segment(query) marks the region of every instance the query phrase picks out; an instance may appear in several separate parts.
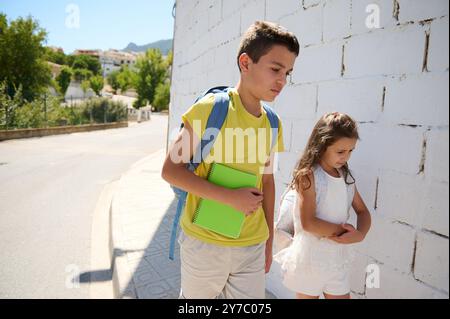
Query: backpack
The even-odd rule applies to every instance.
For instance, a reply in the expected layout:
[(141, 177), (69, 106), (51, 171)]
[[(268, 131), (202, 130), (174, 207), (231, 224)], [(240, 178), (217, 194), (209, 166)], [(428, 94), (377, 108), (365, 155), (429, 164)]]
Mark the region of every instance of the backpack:
[[(203, 135), (199, 144), (190, 161), (186, 166), (189, 171), (194, 172), (203, 160), (208, 156), (221, 129), (226, 119), (228, 112), (230, 99), (228, 93), (231, 88), (224, 86), (212, 88), (201, 94), (195, 101), (196, 103), (208, 94), (214, 94), (215, 99), (213, 107), (208, 119), (205, 131), (206, 133), (210, 129), (216, 129), (217, 134), (206, 134)], [(177, 208), (172, 227), (169, 252), (169, 259), (174, 260), (175, 245), (179, 226), (179, 220), (185, 205), (188, 192), (171, 185), (172, 188), (178, 200)], [(272, 131), (271, 150), (275, 146), (278, 139), (279, 119), (276, 113), (268, 106), (263, 103), (263, 107), (267, 114)], [(181, 129), (185, 126), (182, 123)]]
[(274, 229), (274, 254), (288, 247), (293, 241), (295, 233), (296, 225), (294, 225), (296, 221), (295, 215), (296, 211), (296, 207), (298, 204), (298, 199), (296, 191), (290, 187), (288, 187), (283, 194), (281, 198), (280, 203), (278, 210), (278, 217), (275, 222)]

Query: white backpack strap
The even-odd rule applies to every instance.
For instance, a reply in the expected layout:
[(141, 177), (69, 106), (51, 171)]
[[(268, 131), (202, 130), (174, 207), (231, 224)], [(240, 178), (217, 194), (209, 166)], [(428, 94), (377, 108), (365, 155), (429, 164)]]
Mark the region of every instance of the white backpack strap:
[(318, 208), (320, 202), (325, 199), (327, 193), (328, 187), (328, 183), (327, 178), (324, 171), (323, 170), (320, 165), (316, 165), (313, 169), (315, 186), (316, 198), (316, 204)]
[(274, 254), (288, 247), (292, 242), (295, 233), (294, 218), (295, 205), (296, 205), (295, 197), (292, 197), (296, 194), (296, 190), (291, 190), (289, 186), (283, 194), (280, 202), (280, 206), (278, 210), (278, 217), (274, 229)]
[(346, 184), (347, 188), (348, 210), (350, 210), (351, 209), (353, 201), (355, 194), (356, 187), (356, 183), (355, 182), (351, 184)]
[(278, 211), (278, 217), (275, 223), (275, 230), (281, 230), (290, 234), (294, 235), (294, 218), (293, 214), (295, 202), (295, 197), (291, 196), (296, 193), (290, 191), (292, 190), (288, 187), (283, 194), (280, 203)]

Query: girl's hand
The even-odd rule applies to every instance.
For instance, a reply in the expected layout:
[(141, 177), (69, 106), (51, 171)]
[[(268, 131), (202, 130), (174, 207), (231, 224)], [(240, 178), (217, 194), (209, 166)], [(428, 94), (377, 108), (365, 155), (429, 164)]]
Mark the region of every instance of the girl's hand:
[(332, 236), (327, 238), (338, 243), (345, 244), (352, 244), (360, 242), (364, 240), (364, 235), (359, 231), (355, 229), (352, 225), (348, 224), (342, 224), (342, 227), (347, 231), (339, 236)]

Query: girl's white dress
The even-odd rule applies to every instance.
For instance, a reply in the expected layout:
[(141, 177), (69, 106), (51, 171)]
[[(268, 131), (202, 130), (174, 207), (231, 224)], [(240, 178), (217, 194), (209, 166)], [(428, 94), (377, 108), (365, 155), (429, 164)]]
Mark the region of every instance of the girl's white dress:
[[(283, 271), (284, 285), (294, 291), (317, 295), (322, 286), (326, 291), (327, 281), (336, 280), (337, 277), (347, 281), (350, 266), (354, 258), (354, 254), (351, 245), (341, 244), (323, 237), (323, 238), (303, 230), (300, 219), (299, 196), (295, 190), (291, 190), (285, 197), (295, 198), (293, 209), (295, 234), (292, 243), (274, 256), (275, 261), (279, 262)], [(330, 175), (323, 170), (319, 164), (313, 169), (315, 182), (316, 200), (316, 217), (329, 222), (337, 224), (347, 223), (355, 189), (354, 184), (346, 185), (341, 171), (341, 177), (337, 178)], [(313, 280), (317, 281), (317, 275), (322, 283), (307, 283), (306, 281)], [(329, 291), (330, 294), (339, 294), (339, 291)], [(346, 287), (350, 284), (346, 282), (341, 285)]]

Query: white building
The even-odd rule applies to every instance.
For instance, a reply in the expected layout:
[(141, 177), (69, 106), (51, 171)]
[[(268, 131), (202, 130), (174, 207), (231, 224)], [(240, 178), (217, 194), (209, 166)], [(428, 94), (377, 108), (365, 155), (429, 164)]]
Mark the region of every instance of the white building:
[[(220, 85), (235, 85), (239, 78), (236, 55), (242, 34), (256, 20), (268, 20), (277, 22), (294, 32), (301, 42), (301, 52), (292, 75), (292, 82), (273, 105), (283, 121), (285, 145), (288, 151), (280, 156), (275, 175), (278, 200), (291, 178), (291, 173), (304, 148), (312, 128), (321, 115), (329, 111), (342, 111), (358, 120), (361, 138), (350, 164), (355, 173), (358, 188), (371, 212), (373, 221), (371, 230), (364, 243), (357, 245), (357, 256), (352, 273), (352, 295), (356, 298), (449, 298), (449, 48), (449, 2), (445, 0), (253, 0), (249, 1), (207, 0), (177, 0), (169, 132), (178, 133), (182, 114), (190, 107), (197, 96), (207, 88)], [(279, 297), (291, 298), (295, 295), (282, 286), (279, 266), (275, 262), (267, 279), (267, 288)], [(370, 275), (367, 266), (379, 268), (380, 287), (376, 288), (367, 283), (366, 278)]]
[(88, 55), (94, 57), (98, 59), (102, 67), (103, 77), (107, 77), (111, 72), (118, 70), (123, 66), (127, 66), (131, 68), (135, 66), (139, 53), (118, 51), (120, 50), (111, 49), (107, 51), (97, 50), (76, 50), (73, 55)]
[(103, 77), (107, 77), (111, 73), (116, 70), (120, 70), (121, 67), (126, 66), (133, 68), (135, 65), (139, 54), (134, 53), (124, 52), (116, 50), (109, 50), (100, 53), (99, 58), (100, 63), (102, 67), (103, 73)]

